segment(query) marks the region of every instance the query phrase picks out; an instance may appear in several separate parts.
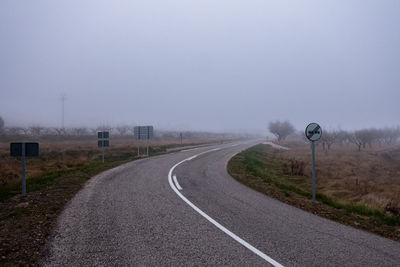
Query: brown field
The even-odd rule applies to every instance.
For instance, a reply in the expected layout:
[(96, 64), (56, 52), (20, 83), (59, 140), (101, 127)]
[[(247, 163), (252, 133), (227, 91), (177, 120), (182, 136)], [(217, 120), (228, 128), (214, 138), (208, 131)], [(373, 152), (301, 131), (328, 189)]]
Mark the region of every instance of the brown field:
[[(97, 148), (97, 139), (86, 139), (80, 140), (77, 137), (76, 140), (68, 140), (64, 141), (43, 139), (39, 140), (40, 146), (40, 158), (27, 158), (26, 165), (26, 173), (27, 179), (39, 176), (49, 172), (73, 169), (82, 166), (87, 163), (101, 160), (101, 148)], [(0, 142), (0, 186), (4, 186), (21, 180), (21, 162), (19, 158), (12, 158), (9, 154), (9, 142)], [(120, 137), (116, 139), (110, 139), (110, 147), (105, 148), (105, 159), (109, 158), (137, 156), (137, 142), (131, 138)], [(152, 140), (150, 143), (150, 153), (154, 154), (166, 152), (168, 148), (182, 145), (179, 141)], [(217, 142), (217, 139), (189, 139), (183, 141), (182, 146), (198, 144)], [(146, 142), (140, 142), (140, 152), (142, 156), (146, 153)]]
[[(399, 207), (400, 199), (400, 146), (378, 146), (365, 149), (359, 152), (355, 146), (336, 145), (332, 146), (331, 150), (323, 150), (321, 145), (316, 147), (316, 167), (317, 193), (321, 193), (330, 197), (344, 204), (361, 204), (382, 210)], [(300, 187), (311, 188), (311, 150), (310, 146), (290, 143), (291, 149), (286, 151), (280, 150), (275, 152), (276, 156), (285, 159), (285, 163), (282, 165), (283, 173), (287, 176), (296, 175), (290, 179)]]
[(363, 150), (358, 153), (358, 148), (351, 146), (337, 146), (329, 151), (324, 151), (319, 145), (316, 149), (316, 168), (317, 188), (316, 201), (312, 203), (311, 196), (311, 149), (309, 145), (297, 143), (287, 143), (291, 150), (279, 150), (265, 144), (252, 147), (234, 156), (228, 163), (228, 172), (240, 182), (260, 192), (293, 206), (323, 217), (395, 240), (400, 242), (400, 165), (400, 146), (387, 147), (379, 146)]

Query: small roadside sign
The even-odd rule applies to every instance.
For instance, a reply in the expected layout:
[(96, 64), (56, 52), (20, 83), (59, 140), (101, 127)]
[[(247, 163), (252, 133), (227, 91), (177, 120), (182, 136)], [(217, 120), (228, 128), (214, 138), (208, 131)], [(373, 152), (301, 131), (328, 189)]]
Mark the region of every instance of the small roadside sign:
[(10, 143), (10, 156), (13, 157), (21, 157), (22, 177), (22, 195), (24, 196), (26, 193), (26, 163), (26, 157), (39, 157), (39, 143), (33, 142), (29, 142), (25, 143), (23, 142), (19, 142), (17, 143)]
[[(147, 156), (149, 156), (149, 140), (153, 138), (153, 126), (135, 126), (134, 129), (134, 136), (137, 141), (144, 140), (148, 141), (147, 142)], [(138, 141), (138, 157), (140, 154), (140, 145)]]
[(22, 147), (24, 143), (10, 143), (10, 156), (13, 157), (18, 157), (22, 156)]
[(311, 141), (316, 141), (320, 139), (322, 135), (322, 130), (320, 126), (316, 123), (310, 123), (306, 128), (305, 133), (307, 138)]
[(148, 140), (153, 138), (153, 126), (135, 126), (134, 129), (134, 135), (136, 140)]
[(102, 149), (102, 161), (104, 164), (104, 147), (109, 147), (109, 143), (110, 145), (108, 138), (109, 140), (109, 132), (107, 131), (100, 131), (97, 133), (98, 141), (98, 147), (101, 147)]
[(98, 137), (98, 139), (109, 139), (109, 132), (107, 131), (101, 131), (97, 133)]
[(109, 140), (98, 140), (98, 147), (109, 147)]
[(28, 143), (10, 143), (10, 156), (15, 157), (21, 157), (23, 152), (22, 150), (24, 145), (25, 151), (25, 156), (28, 157), (38, 157), (39, 155), (39, 144), (37, 143), (30, 142)]

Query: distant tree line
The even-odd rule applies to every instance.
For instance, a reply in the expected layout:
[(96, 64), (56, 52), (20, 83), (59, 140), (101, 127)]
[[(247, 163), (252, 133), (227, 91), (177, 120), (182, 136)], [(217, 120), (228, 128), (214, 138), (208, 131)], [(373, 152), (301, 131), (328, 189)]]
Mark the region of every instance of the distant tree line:
[[(341, 145), (352, 144), (356, 146), (359, 151), (367, 147), (371, 147), (375, 145), (387, 144), (388, 145), (398, 142), (400, 138), (400, 127), (388, 127), (379, 129), (375, 128), (364, 129), (352, 131), (336, 130), (327, 130), (322, 127), (322, 136), (318, 143), (322, 144), (323, 149), (330, 150), (333, 144)], [(290, 136), (294, 139), (300, 139), (307, 142), (307, 140), (303, 131), (297, 132), (294, 126), (288, 121), (277, 121), (269, 123), (268, 130), (277, 137), (278, 142), (283, 141)]]
[(358, 152), (367, 147), (371, 148), (372, 146), (377, 145), (387, 144), (388, 145), (392, 144), (397, 143), (400, 137), (400, 127), (393, 128), (387, 127), (379, 129), (377, 128), (362, 129), (350, 132), (342, 130), (323, 130), (321, 141), (324, 149), (330, 150), (333, 144), (338, 144), (342, 145), (347, 144), (353, 144), (357, 146)]
[[(96, 136), (98, 131), (102, 131), (104, 130), (109, 131), (112, 136), (124, 137), (133, 136), (135, 126), (123, 125), (119, 125), (114, 127), (109, 125), (102, 125), (94, 128), (82, 127), (61, 128), (53, 127), (45, 127), (38, 125), (34, 125), (27, 127), (4, 127), (4, 121), (0, 116), (0, 136), (5, 137), (8, 139), (13, 139), (16, 137), (43, 138), (50, 137), (72, 137), (70, 138), (79, 137), (84, 137), (88, 138)], [(238, 134), (237, 135), (229, 133), (217, 133), (194, 131), (170, 131), (156, 130), (154, 133), (154, 140), (180, 140), (181, 133), (183, 138), (184, 139), (200, 139), (215, 138), (220, 139), (241, 138), (245, 136)]]

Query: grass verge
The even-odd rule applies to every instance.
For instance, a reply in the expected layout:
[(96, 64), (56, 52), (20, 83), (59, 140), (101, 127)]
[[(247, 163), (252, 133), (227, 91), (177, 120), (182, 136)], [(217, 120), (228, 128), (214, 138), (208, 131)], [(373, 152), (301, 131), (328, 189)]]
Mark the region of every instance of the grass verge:
[(317, 194), (317, 203), (311, 202), (311, 188), (303, 183), (298, 181), (304, 180), (304, 177), (289, 176), (284, 174), (282, 168), (285, 160), (276, 155), (276, 150), (267, 145), (257, 145), (238, 154), (231, 159), (228, 164), (228, 171), (230, 175), (242, 183), (256, 190), (286, 203), (323, 217), (357, 228), (365, 230), (400, 242), (400, 217), (391, 215), (384, 211), (361, 204), (343, 203), (338, 200), (323, 194)]

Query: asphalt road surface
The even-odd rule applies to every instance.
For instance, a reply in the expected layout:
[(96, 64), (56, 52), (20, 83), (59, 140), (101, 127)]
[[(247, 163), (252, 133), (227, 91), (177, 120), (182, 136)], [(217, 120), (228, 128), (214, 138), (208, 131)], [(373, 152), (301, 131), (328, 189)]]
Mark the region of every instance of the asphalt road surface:
[(234, 155), (244, 149), (255, 144), (255, 142), (244, 142), (194, 149), (132, 162), (105, 172), (91, 179), (69, 204), (60, 217), (54, 234), (50, 240), (41, 264), (47, 266), (113, 266), (117, 265), (134, 266), (280, 266), (400, 266), (400, 243), (358, 230), (318, 217), (265, 196), (239, 183), (227, 174), (226, 167), (228, 160)]

